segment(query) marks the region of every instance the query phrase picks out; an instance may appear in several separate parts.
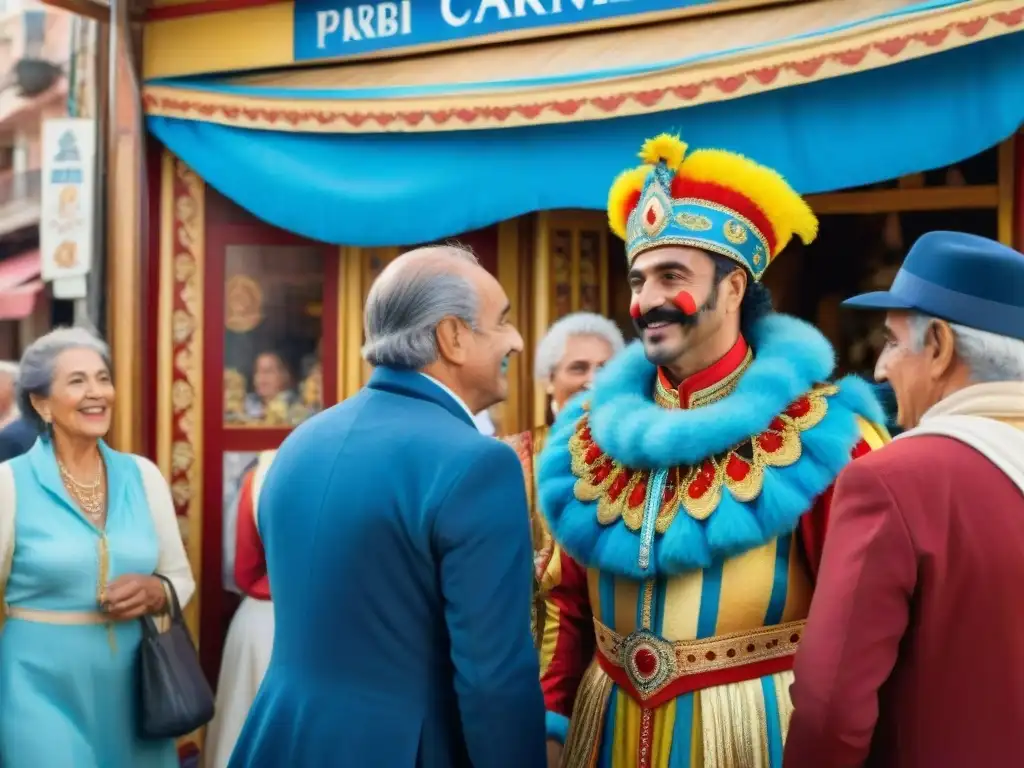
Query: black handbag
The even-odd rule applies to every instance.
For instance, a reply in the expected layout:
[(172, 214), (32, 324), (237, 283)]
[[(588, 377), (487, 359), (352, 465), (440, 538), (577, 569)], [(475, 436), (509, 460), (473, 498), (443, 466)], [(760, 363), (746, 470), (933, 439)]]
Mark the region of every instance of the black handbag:
[(201, 667), (196, 649), (184, 621), (175, 589), (168, 579), (156, 574), (168, 588), (170, 628), (164, 632), (160, 632), (153, 617), (148, 615), (140, 618), (143, 633), (138, 655), (138, 675), (139, 697), (138, 720), (139, 735), (146, 739), (160, 739), (177, 738), (188, 734), (208, 723), (214, 715), (214, 695)]

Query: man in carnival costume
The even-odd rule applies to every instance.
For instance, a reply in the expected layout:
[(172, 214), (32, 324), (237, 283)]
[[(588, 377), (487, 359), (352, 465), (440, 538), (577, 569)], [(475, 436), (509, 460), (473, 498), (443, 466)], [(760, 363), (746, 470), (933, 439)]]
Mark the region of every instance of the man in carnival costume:
[(817, 220), (804, 200), (775, 172), (729, 152), (703, 149), (689, 154), (678, 137), (663, 135), (644, 143), (641, 166), (619, 176), (608, 195), (611, 230), (625, 240), (632, 297), (631, 313), (642, 338), (603, 368), (592, 391), (567, 404), (555, 424), (538, 466), (538, 492), (542, 510), (561, 552), (549, 565), (542, 677), (552, 742), (564, 741), (561, 765), (607, 768), (684, 768), (750, 764), (780, 768), (791, 706), (792, 661), (803, 630), (825, 531), (832, 483), (849, 460), (885, 443), (882, 411), (866, 381), (851, 378), (830, 384), (835, 354), (822, 334), (801, 320), (773, 313), (760, 277), (795, 234), (807, 244), (817, 233)]

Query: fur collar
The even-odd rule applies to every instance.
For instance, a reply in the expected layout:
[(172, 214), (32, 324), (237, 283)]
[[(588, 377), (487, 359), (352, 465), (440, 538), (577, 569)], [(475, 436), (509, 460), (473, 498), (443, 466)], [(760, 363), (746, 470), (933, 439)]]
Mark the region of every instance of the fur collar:
[[(637, 568), (639, 537), (620, 520), (605, 526), (597, 521), (596, 502), (577, 500), (568, 444), (589, 402), (590, 429), (595, 442), (613, 459), (634, 470), (689, 466), (726, 451), (764, 431), (776, 416), (820, 382), (829, 380), (834, 369), (834, 353), (828, 341), (813, 326), (794, 318), (774, 313), (757, 323), (749, 337), (755, 358), (730, 395), (712, 405), (690, 410), (665, 410), (652, 400), (656, 368), (646, 360), (641, 343), (634, 343), (604, 368), (591, 392), (577, 397), (559, 414), (538, 464), (538, 492), (542, 510), (557, 541), (584, 564), (635, 578), (652, 578), (653, 573)], [(681, 509), (665, 533), (655, 537), (651, 570), (664, 575), (709, 565), (716, 560), (760, 545), (773, 537), (794, 531), (799, 519), (848, 462), (861, 434), (858, 418), (881, 424), (885, 417), (867, 382), (853, 376), (837, 381), (838, 393), (828, 398), (828, 411), (822, 422), (802, 433), (802, 458), (789, 467), (767, 469), (762, 493), (752, 502), (739, 503), (725, 489), (719, 507), (705, 521), (694, 520)]]
[[(827, 381), (834, 371), (835, 359), (831, 344), (817, 329), (801, 320), (776, 313), (757, 322), (748, 340), (756, 353), (753, 361), (740, 380), (732, 396), (702, 408), (666, 411), (651, 399), (657, 370), (646, 358), (641, 342), (635, 342), (605, 367), (596, 383), (591, 402), (591, 426), (596, 442), (612, 456), (632, 468), (653, 468), (687, 465), (726, 450), (768, 427), (771, 420), (816, 383)], [(884, 422), (884, 416), (879, 409), (872, 420)]]

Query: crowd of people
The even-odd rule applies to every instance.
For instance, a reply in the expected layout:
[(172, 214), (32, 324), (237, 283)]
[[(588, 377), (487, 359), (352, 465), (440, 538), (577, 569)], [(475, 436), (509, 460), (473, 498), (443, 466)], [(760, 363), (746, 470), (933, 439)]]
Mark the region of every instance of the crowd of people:
[[(1015, 726), (1024, 720), (1024, 620), (1014, 590), (1024, 576), (1024, 257), (986, 238), (952, 232), (930, 232), (915, 242), (889, 289), (851, 298), (847, 309), (884, 314), (886, 342), (874, 370), (891, 404), (864, 378), (835, 375), (835, 353), (819, 329), (775, 311), (761, 277), (793, 237), (811, 243), (819, 225), (808, 204), (775, 171), (727, 151), (689, 150), (677, 136), (661, 135), (642, 144), (642, 164), (619, 175), (609, 191), (608, 223), (625, 245), (636, 342), (627, 345), (613, 321), (587, 312), (565, 316), (539, 341), (534, 368), (551, 406), (547, 425), (496, 440), (485, 414), (506, 398), (508, 361), (525, 350), (506, 294), (470, 250), (454, 244), (414, 249), (389, 264), (371, 286), (365, 309), (365, 358), (374, 372), (359, 394), (304, 421), (277, 450), (262, 453), (240, 482), (234, 579), (246, 596), (230, 627), (205, 754), (207, 768), (364, 766), (438, 768), (717, 768), (736, 765), (793, 768), (1008, 766), (1018, 760)], [(174, 743), (137, 737), (131, 671), (142, 616), (159, 614), (194, 591), (166, 484), (148, 460), (117, 453), (104, 444), (114, 394), (105, 345), (84, 331), (63, 329), (33, 343), (20, 363), (18, 413), (33, 437), (27, 452), (0, 465), (0, 548), (7, 622), (0, 637), (0, 764), (11, 768), (171, 766)]]

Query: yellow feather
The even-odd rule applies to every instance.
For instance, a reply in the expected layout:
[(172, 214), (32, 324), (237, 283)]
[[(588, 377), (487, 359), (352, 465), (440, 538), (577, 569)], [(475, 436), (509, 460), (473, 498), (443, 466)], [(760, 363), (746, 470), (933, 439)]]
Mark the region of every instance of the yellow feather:
[(656, 165), (660, 162), (664, 162), (668, 168), (674, 172), (682, 165), (687, 147), (678, 135), (672, 135), (665, 132), (645, 141), (639, 154), (640, 159), (651, 165)]
[(651, 171), (651, 166), (645, 165), (625, 171), (618, 176), (610, 188), (608, 200), (608, 219), (610, 228), (615, 235), (624, 240), (626, 239), (626, 233), (628, 213), (625, 209), (626, 200), (634, 193), (642, 192), (648, 175)]
[(783, 250), (795, 233), (806, 245), (814, 240), (818, 232), (818, 220), (804, 199), (798, 195), (779, 173), (737, 154), (720, 150), (696, 150), (687, 157), (679, 171), (680, 175), (699, 181), (716, 183), (733, 189), (749, 198), (763, 211), (775, 230), (777, 243), (772, 258)]

